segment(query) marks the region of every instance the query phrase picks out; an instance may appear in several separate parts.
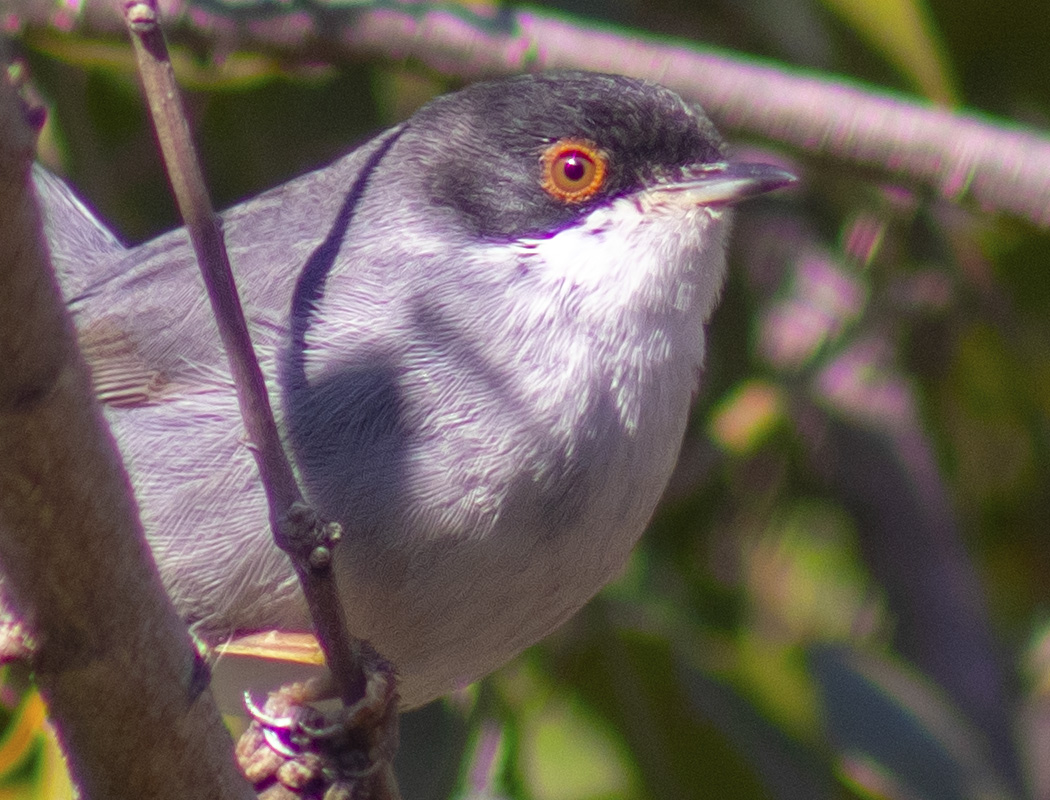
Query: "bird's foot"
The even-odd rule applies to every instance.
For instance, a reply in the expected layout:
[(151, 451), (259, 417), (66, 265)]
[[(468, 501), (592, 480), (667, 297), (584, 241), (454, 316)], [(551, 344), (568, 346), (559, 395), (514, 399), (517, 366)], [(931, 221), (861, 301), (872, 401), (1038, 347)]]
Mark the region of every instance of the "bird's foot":
[(394, 787), (391, 764), (397, 743), (397, 705), (396, 682), (393, 672), (388, 668), (369, 671), (364, 697), (350, 706), (342, 706), (334, 712), (323, 712), (311, 704), (332, 698), (331, 683), (325, 679), (287, 685), (271, 693), (261, 709), (248, 697), (246, 701), (252, 722), (237, 744), (238, 764), (257, 791), (270, 800), (281, 798), (299, 798), (309, 800), (360, 800), (387, 797), (385, 786)]

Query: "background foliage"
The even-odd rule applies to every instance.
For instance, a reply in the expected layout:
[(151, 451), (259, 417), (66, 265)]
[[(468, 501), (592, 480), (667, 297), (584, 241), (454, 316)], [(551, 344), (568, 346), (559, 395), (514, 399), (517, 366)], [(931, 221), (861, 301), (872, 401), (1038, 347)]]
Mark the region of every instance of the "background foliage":
[[(736, 142), (739, 150), (790, 163), (804, 178), (796, 190), (748, 205), (738, 216), (730, 284), (712, 327), (709, 363), (678, 473), (625, 575), (563, 629), (481, 684), (405, 719), (401, 774), (407, 800), (453, 796), (597, 800), (607, 798), (900, 798), (1050, 797), (1050, 245), (1047, 232), (928, 197), (923, 191), (756, 142)], [(1050, 19), (1042, 0), (1017, 0), (994, 10), (982, 2), (845, 0), (580, 2), (557, 8), (629, 28), (702, 41), (1050, 129)], [(415, 65), (394, 62), (282, 64), (261, 53), (214, 54), (186, 38), (176, 44), (177, 64), (217, 205), (223, 207), (335, 156), (455, 84)], [(41, 141), (41, 158), (65, 174), (130, 243), (177, 224), (125, 42), (27, 29), (18, 43), (52, 115)], [(10, 796), (58, 797), (55, 750), (29, 734), (40, 710), (12, 689), (5, 697), (11, 717), (0, 753)], [(965, 692), (943, 674), (994, 680), (1001, 668), (1002, 690)], [(963, 578), (941, 576), (944, 552)], [(937, 602), (964, 586), (958, 607)]]

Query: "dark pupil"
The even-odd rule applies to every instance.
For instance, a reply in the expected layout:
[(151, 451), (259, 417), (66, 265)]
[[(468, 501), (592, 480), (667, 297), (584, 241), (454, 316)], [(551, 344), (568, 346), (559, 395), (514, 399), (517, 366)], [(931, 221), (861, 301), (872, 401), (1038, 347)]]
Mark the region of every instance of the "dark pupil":
[(563, 172), (566, 178), (573, 182), (579, 181), (584, 177), (586, 170), (586, 164), (583, 158), (577, 153), (566, 156), (563, 167)]

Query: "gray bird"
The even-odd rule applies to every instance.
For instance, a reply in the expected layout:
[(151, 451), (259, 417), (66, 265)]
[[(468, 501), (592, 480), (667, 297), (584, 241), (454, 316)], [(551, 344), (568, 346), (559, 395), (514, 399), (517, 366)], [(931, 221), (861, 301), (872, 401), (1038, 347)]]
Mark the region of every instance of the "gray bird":
[[(224, 231), (256, 348), (280, 414), (279, 422), (309, 501), (346, 530), (334, 557), (351, 632), (370, 641), (398, 669), (403, 708), (416, 706), (487, 674), (561, 624), (621, 570), (661, 496), (676, 461), (706, 348), (703, 327), (723, 287), (730, 204), (793, 180), (778, 167), (728, 162), (720, 139), (703, 113), (664, 87), (627, 77), (564, 71), (481, 83), (438, 99), (333, 164), (234, 207), (223, 216)], [(180, 614), (208, 642), (256, 630), (309, 631), (311, 622), (288, 559), (272, 545), (266, 506), (221, 347), (184, 229), (128, 250), (55, 177), (35, 171), (54, 261), (111, 426), (126, 460), (156, 563)]]

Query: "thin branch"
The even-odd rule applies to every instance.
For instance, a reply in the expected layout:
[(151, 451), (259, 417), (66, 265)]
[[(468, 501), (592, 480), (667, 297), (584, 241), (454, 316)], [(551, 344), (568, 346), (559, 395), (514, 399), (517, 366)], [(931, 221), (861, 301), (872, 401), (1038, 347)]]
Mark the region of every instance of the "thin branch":
[[(777, 63), (728, 54), (691, 43), (597, 28), (581, 20), (526, 11), (500, 10), (495, 17), (478, 16), (455, 6), (410, 3), (366, 8), (336, 0), (281, 4), (260, 0), (254, 2), (173, 2), (170, 17), (180, 27), (211, 38), (217, 52), (243, 48), (267, 50), (283, 57), (317, 60), (319, 48), (328, 58), (371, 56), (415, 60), (444, 73), (469, 79), (528, 70), (571, 68), (620, 72), (658, 81), (701, 103), (719, 126), (728, 131), (751, 134), (850, 164), (879, 170), (926, 186), (954, 201), (972, 198), (985, 210), (1012, 213), (1041, 226), (1050, 226), (1050, 138), (1042, 133), (974, 114), (959, 113), (839, 78), (809, 75)], [(55, 25), (67, 29), (76, 21), (85, 32), (113, 31), (115, 24), (105, 3), (84, 3), (79, 17), (44, 0), (10, 0), (14, 15), (25, 26)]]
[(34, 144), (11, 84), (0, 78), (0, 364), (0, 549), (5, 591), (31, 621), (37, 645), (32, 660), (37, 684), (49, 707), (76, 782), (84, 798), (255, 797), (232, 765), (232, 744), (208, 688), (207, 671), (162, 587), (143, 535), (127, 477), (94, 397), (88, 369), (77, 349), (73, 327), (48, 264), (39, 215), (28, 179)]
[[(337, 675), (351, 676), (345, 683), (348, 703), (356, 702), (364, 693), (364, 680), (353, 653), (330, 569), (315, 569), (326, 557), (317, 553), (310, 534), (317, 518), (302, 508), (306, 505), (282, 446), (265, 385), (265, 381), (254, 352), (218, 221), (208, 196), (157, 17), (156, 3), (151, 0), (132, 0), (126, 4), (127, 21), (145, 91), (176, 200), (193, 245), (232, 372), (242, 416), (269, 501), (271, 522), (277, 544), (291, 556), (307, 592), (307, 599), (319, 622), (326, 621), (319, 633), (329, 667)], [(297, 533), (297, 528), (305, 528), (307, 533)]]
[[(370, 649), (350, 634), (332, 571), (332, 548), (338, 541), (339, 525), (323, 523), (303, 498), (282, 445), (261, 370), (251, 342), (219, 224), (206, 189), (159, 22), (155, 0), (129, 0), (123, 4), (139, 70), (175, 197), (193, 246), (232, 373), (242, 416), (268, 500), (275, 543), (290, 556), (303, 589), (326, 661), (344, 706), (351, 707), (365, 700), (369, 683), (368, 669), (372, 664)], [(397, 797), (396, 788), (388, 768), (374, 772), (375, 796)]]

